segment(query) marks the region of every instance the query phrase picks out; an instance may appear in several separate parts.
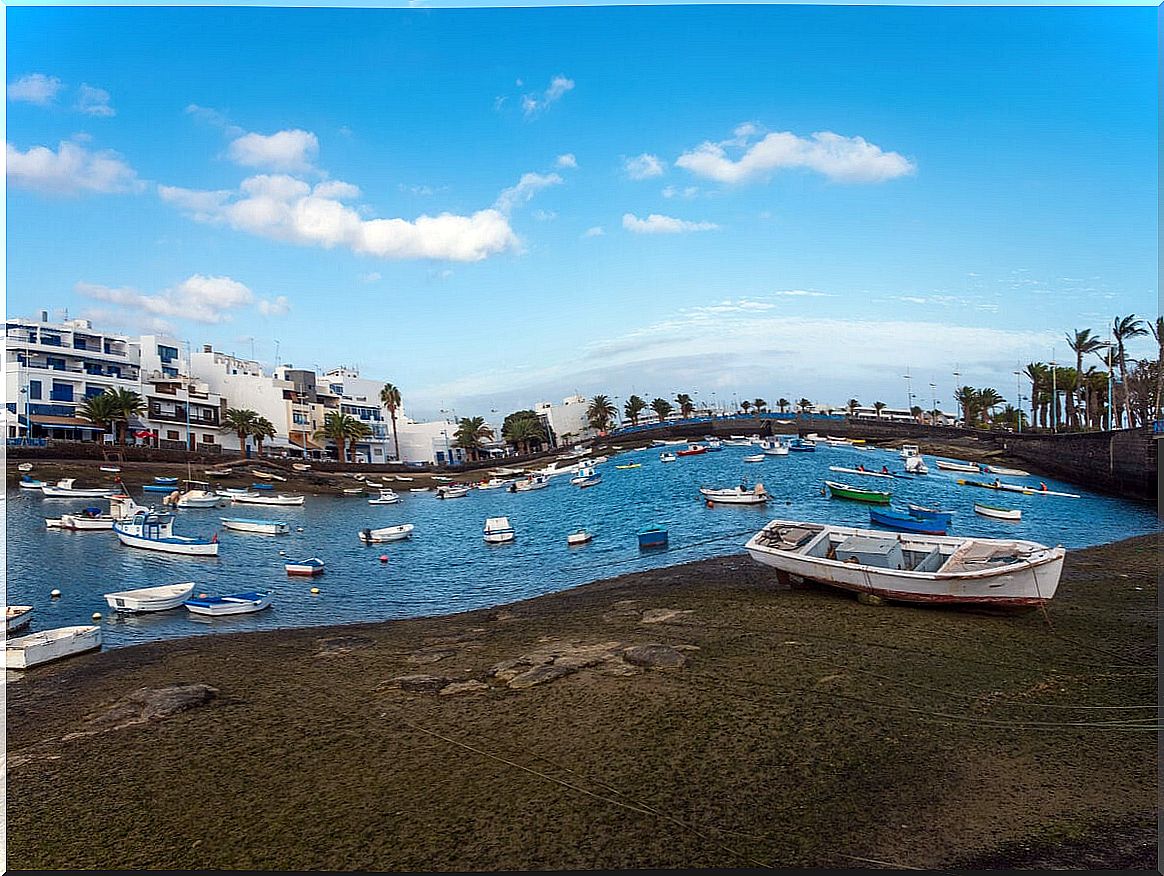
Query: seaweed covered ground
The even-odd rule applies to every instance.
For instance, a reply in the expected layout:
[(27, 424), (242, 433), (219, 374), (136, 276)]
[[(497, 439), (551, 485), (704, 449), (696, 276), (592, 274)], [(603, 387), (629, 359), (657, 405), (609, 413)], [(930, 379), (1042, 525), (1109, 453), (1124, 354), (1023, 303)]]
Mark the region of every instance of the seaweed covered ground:
[(492, 610), (386, 623), (203, 637), (96, 653), (32, 670), (7, 685), (7, 863), (10, 868), (454, 870), (811, 866), (828, 867), (1156, 867), (1158, 538), (1141, 537), (1069, 553), (1058, 595), (1047, 610), (1016, 614), (864, 604), (830, 589), (780, 589), (770, 571), (739, 555), (627, 575)]

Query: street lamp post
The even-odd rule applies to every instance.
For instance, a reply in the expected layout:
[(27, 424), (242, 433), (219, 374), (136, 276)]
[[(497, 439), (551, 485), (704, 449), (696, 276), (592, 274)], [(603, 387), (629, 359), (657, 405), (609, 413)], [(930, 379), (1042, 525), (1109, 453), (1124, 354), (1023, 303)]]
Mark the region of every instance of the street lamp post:
[(929, 385), (931, 389), (931, 403), (932, 403), (930, 420), (931, 426), (935, 425), (935, 419), (937, 415), (936, 396), (936, 384), (930, 381)]
[(1016, 376), (1016, 391), (1018, 411), (1016, 417), (1016, 425), (1017, 431), (1021, 433), (1022, 409), (1021, 380), (1021, 371), (1016, 370), (1012, 373)]
[(1058, 410), (1057, 381), (1056, 368), (1057, 364), (1054, 360), (1054, 353), (1052, 349), (1052, 359), (1049, 363), (1052, 379), (1052, 397), (1051, 401), (1052, 411), (1052, 433), (1057, 432), (1058, 418)]

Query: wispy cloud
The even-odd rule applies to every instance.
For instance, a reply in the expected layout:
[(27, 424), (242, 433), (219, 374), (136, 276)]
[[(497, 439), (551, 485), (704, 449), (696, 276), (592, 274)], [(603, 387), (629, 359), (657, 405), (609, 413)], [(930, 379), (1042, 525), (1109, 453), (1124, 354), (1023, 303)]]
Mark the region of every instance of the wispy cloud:
[(624, 171), (631, 180), (643, 180), (659, 176), (665, 173), (665, 163), (656, 156), (647, 152), (624, 160)]
[(594, 226), (587, 229), (582, 235), (583, 238), (591, 238), (606, 235), (602, 226)]
[(358, 277), (359, 282), (366, 284), (377, 282), (382, 279), (381, 272), (371, 272), (360, 274)]
[(563, 75), (558, 75), (553, 78), (545, 91), (541, 94), (531, 93), (523, 95), (521, 103), (523, 112), (526, 118), (530, 118), (544, 111), (557, 102), (568, 92), (575, 87), (575, 82)]
[(573, 153), (565, 153), (557, 157), (555, 164), (561, 168), (576, 169), (578, 166), (576, 158)]
[(79, 88), (75, 109), (88, 115), (96, 117), (114, 117), (117, 113), (110, 104), (111, 97), (108, 91), (83, 83)]
[(625, 230), (640, 234), (671, 234), (710, 230), (718, 228), (717, 224), (705, 221), (693, 222), (679, 219), (659, 214), (650, 214), (644, 220), (631, 213), (623, 215), (622, 224)]
[(244, 129), (230, 122), (224, 113), (213, 108), (203, 107), (196, 104), (189, 104), (185, 109), (185, 113), (212, 127), (218, 128), (228, 137), (235, 138), (245, 133)]
[(9, 101), (30, 103), (42, 106), (47, 106), (53, 103), (64, 86), (59, 78), (40, 73), (32, 73), (18, 78), (7, 84), (7, 97)]
[(791, 290), (779, 290), (772, 293), (773, 295), (792, 297), (832, 297), (830, 293), (811, 290), (789, 289)]
[(228, 147), (227, 155), (230, 160), (241, 166), (293, 173), (305, 173), (314, 170), (314, 163), (319, 151), (319, 143), (314, 133), (298, 129), (279, 131), (270, 135), (247, 133), (233, 140)]
[(124, 193), (141, 191), (144, 186), (133, 169), (115, 152), (108, 150), (93, 152), (74, 142), (61, 141), (56, 151), (44, 146), (37, 146), (22, 152), (10, 143), (6, 143), (6, 167), (7, 179), (12, 186), (48, 194), (63, 195), (77, 195), (89, 193)]
[[(914, 173), (917, 165), (897, 152), (888, 152), (858, 136), (848, 137), (827, 131), (813, 133), (808, 139), (786, 131), (770, 133), (754, 143), (750, 138), (758, 133), (757, 126), (749, 124), (736, 129), (734, 139), (717, 142), (708, 141), (676, 158), (675, 164), (699, 176), (729, 184), (740, 184), (765, 179), (778, 170), (799, 168), (815, 171), (836, 182), (851, 183), (871, 183), (882, 182)], [(736, 160), (730, 157), (728, 149), (740, 154)]]
[(548, 174), (524, 173), (516, 185), (503, 190), (495, 203), (495, 209), (507, 215), (517, 206), (526, 203), (540, 190), (561, 184), (563, 180), (561, 176), (555, 173)]
[[(160, 317), (170, 317), (208, 324), (214, 324), (231, 321), (232, 312), (255, 302), (255, 296), (247, 286), (229, 277), (218, 277), (195, 274), (173, 287), (167, 288), (156, 294), (147, 294), (130, 287), (114, 287), (80, 282), (75, 285), (75, 291), (84, 296), (131, 310), (136, 309)], [(280, 296), (273, 301), (260, 300), (258, 304), (260, 312), (266, 315), (286, 312), (289, 307), (286, 297)]]
[(677, 198), (690, 199), (699, 194), (699, 188), (695, 186), (679, 187), (672, 185), (668, 185), (662, 189), (661, 193), (663, 197), (668, 199)]

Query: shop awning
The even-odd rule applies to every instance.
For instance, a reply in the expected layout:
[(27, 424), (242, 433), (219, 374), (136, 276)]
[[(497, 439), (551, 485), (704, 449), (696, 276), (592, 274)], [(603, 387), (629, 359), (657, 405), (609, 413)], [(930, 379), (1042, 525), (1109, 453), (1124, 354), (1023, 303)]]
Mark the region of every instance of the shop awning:
[(31, 415), (32, 424), (45, 428), (68, 429), (86, 429), (101, 432), (105, 431), (103, 427), (86, 420), (75, 417), (48, 415)]
[(290, 443), (306, 450), (323, 450), (324, 446), (317, 443), (311, 439), (307, 433), (301, 432), (292, 432), (289, 436)]

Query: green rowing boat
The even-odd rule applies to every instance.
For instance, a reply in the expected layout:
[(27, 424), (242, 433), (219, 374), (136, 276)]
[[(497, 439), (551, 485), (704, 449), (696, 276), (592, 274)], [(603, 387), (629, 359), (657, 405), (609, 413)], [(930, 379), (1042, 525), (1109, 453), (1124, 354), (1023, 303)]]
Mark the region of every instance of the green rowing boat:
[(890, 504), (891, 498), (891, 492), (866, 489), (826, 480), (825, 484), (833, 498), (841, 498), (875, 504)]

